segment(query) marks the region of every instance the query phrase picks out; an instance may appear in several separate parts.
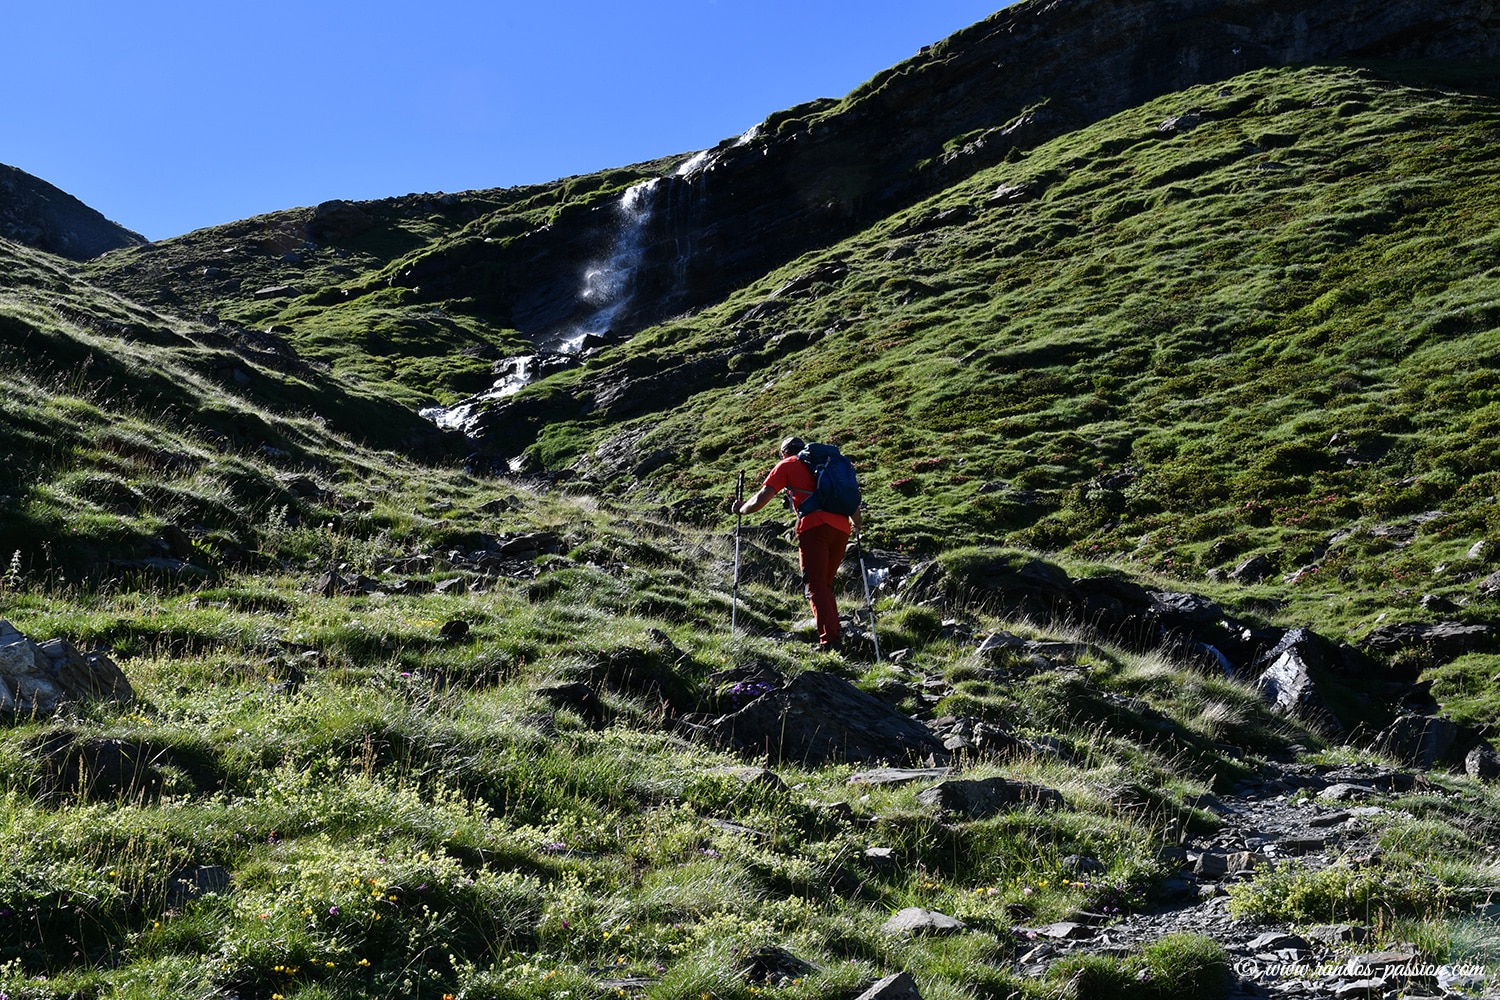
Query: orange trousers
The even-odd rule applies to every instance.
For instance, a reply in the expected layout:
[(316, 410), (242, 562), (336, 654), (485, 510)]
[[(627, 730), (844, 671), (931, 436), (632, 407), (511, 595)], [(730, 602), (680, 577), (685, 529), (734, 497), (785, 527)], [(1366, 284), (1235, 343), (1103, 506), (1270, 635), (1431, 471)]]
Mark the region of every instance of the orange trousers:
[(832, 584), (847, 547), (849, 535), (829, 525), (817, 525), (798, 534), (799, 558), (807, 595), (812, 608), (817, 629), (820, 647), (824, 649), (838, 648), (842, 636), (837, 606)]

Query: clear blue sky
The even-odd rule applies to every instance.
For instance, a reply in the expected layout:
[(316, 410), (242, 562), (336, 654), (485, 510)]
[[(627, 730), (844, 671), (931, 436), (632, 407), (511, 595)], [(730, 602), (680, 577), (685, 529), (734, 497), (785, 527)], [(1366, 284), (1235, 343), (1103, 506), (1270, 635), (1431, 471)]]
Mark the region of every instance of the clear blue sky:
[(256, 3), (164, 0), (6, 0), (0, 77), (7, 112), (0, 133), (0, 160), (46, 180), (153, 240), (266, 212), (338, 198), (360, 199), (531, 183), (703, 148), (743, 131), (772, 112), (820, 96), (840, 97), (875, 73), (1008, 4), (1009, 0), (668, 0), (639, 4), (585, 0), (426, 0), (270, 0)]

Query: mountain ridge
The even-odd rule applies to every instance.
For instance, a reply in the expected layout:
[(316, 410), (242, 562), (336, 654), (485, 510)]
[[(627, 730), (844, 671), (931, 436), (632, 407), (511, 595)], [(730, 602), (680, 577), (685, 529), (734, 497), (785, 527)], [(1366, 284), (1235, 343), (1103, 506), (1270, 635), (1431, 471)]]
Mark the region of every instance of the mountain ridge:
[[(823, 246), (1001, 159), (1153, 96), (1263, 66), (1345, 57), (1482, 58), (1495, 52), (1494, 11), (1476, 0), (1446, 6), (1438, 19), (1423, 3), (1384, 4), (1373, 16), (1356, 0), (1325, 5), (1232, 3), (1198, 0), (1168, 4), (1024, 3), (1005, 9), (875, 77), (840, 101), (821, 100), (771, 115), (753, 131), (698, 154), (603, 173), (601, 194), (657, 178), (651, 196), (658, 208), (646, 224), (628, 294), (599, 335), (620, 337), (673, 314), (719, 300), (728, 290), (817, 246)], [(618, 223), (614, 201), (583, 198), (527, 223), (503, 211), (388, 261), (370, 275), (381, 284), (407, 289), (421, 302), (464, 300), (490, 324), (513, 330), (534, 345), (584, 325), (597, 310), (580, 292), (590, 263), (607, 254)], [(123, 281), (120, 290), (139, 291), (142, 284)], [(370, 294), (368, 282), (351, 293)]]
[(18, 168), (0, 164), (0, 237), (50, 252), (75, 261), (83, 261), (113, 250), (144, 245), (146, 238), (107, 219), (101, 214), (55, 186)]
[[(1495, 55), (1497, 18), (1487, 3), (1449, 5), (1438, 20), (1424, 4), (1386, 4), (1371, 18), (1362, 2), (1266, 5), (1209, 1), (1165, 3), (1085, 3), (1015, 4), (872, 79), (832, 106), (800, 115), (797, 109), (771, 116), (749, 134), (720, 144), (689, 172), (665, 176), (653, 194), (661, 208), (648, 226), (625, 331), (722, 298), (725, 290), (882, 217), (1007, 156), (1164, 93), (1270, 66), (1348, 57), (1483, 58)], [(550, 283), (521, 260), (553, 251), (539, 233), (510, 259), (503, 246), (417, 258), (393, 275), (394, 283), (440, 299), (456, 287), (474, 286), (464, 274), (497, 273), (509, 285), (488, 291), (495, 311), (532, 338), (584, 317), (536, 299), (567, 297), (533, 291)], [(598, 241), (599, 211), (568, 227), (552, 226), (552, 239)]]

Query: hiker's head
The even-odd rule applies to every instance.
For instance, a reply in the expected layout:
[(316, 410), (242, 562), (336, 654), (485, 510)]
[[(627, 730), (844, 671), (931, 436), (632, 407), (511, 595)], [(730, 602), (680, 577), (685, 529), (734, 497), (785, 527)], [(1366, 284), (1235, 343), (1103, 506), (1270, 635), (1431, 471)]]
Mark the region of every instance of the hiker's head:
[(780, 446), (780, 452), (782, 456), (786, 457), (795, 455), (802, 451), (805, 446), (804, 442), (798, 437), (792, 436), (784, 439)]

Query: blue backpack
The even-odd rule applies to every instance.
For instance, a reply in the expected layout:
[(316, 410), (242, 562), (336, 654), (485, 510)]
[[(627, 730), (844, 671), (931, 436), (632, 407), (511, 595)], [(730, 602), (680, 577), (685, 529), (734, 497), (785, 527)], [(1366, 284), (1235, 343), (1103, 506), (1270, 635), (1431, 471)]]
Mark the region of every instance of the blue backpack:
[(809, 443), (796, 456), (809, 467), (814, 474), (817, 484), (815, 492), (797, 507), (797, 514), (804, 515), (819, 511), (852, 516), (858, 509), (862, 500), (860, 490), (852, 464), (833, 444)]

